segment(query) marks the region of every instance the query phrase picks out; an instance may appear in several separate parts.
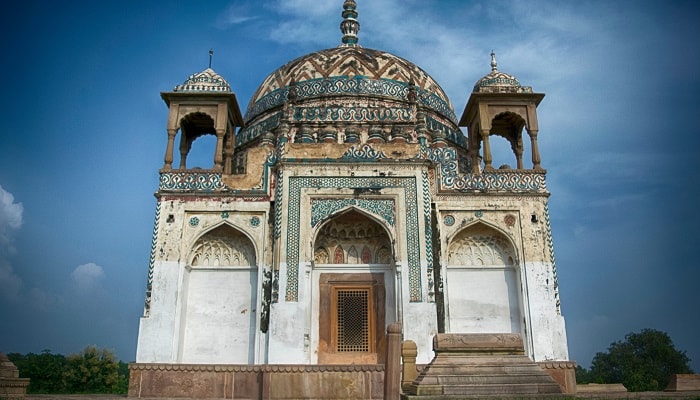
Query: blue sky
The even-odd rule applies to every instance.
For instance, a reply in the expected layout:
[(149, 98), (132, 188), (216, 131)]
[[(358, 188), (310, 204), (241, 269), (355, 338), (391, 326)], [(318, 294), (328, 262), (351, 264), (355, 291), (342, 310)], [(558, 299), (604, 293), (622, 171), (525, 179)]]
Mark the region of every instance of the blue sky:
[[(90, 344), (113, 349), (123, 361), (133, 361), (145, 290), (158, 176), (165, 148), (167, 108), (158, 95), (207, 67), (209, 48), (215, 49), (213, 68), (229, 81), (243, 109), (265, 76), (287, 61), (307, 53), (339, 45), (342, 0), (228, 1), (12, 2), (0, 16), (3, 88), (0, 113), (0, 352), (76, 352)], [(358, 0), (361, 45), (394, 53), (420, 65), (442, 85), (460, 116), (475, 81), (489, 72), (489, 52), (495, 49), (500, 70), (514, 74), (522, 83), (547, 94), (539, 109), (541, 162), (546, 167), (563, 313), (567, 321), (570, 358), (587, 367), (593, 355), (630, 332), (649, 327), (668, 332), (679, 349), (686, 350), (696, 371), (700, 371), (700, 310), (698, 250), (700, 242), (699, 179), (700, 144), (698, 127), (700, 82), (700, 7), (695, 2), (591, 1), (494, 1)], [(496, 142), (494, 164), (514, 163)], [(192, 165), (211, 166), (209, 157), (200, 156), (195, 142)]]

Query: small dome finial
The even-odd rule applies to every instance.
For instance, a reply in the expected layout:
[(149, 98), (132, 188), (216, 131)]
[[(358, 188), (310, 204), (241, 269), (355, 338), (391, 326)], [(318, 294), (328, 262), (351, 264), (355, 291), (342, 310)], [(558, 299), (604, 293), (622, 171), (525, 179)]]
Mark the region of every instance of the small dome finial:
[(210, 49), (209, 52), (209, 68), (211, 68), (213, 55), (214, 53), (213, 49)]
[(341, 47), (353, 47), (358, 46), (358, 33), (361, 25), (357, 19), (358, 14), (356, 10), (356, 4), (355, 0), (345, 0), (343, 4), (343, 9), (342, 14), (343, 20), (340, 24), (340, 29), (343, 34)]
[(492, 50), (491, 54), (490, 52), (491, 58), (491, 69), (493, 72), (497, 72), (497, 64), (495, 56), (495, 52)]

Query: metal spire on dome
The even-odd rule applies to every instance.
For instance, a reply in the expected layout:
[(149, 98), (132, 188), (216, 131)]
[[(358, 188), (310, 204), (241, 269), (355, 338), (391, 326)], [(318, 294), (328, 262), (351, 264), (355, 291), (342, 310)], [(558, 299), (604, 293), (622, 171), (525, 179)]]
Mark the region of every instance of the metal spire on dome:
[(495, 56), (495, 53), (492, 49), (491, 56), (491, 68), (492, 72), (497, 72), (497, 64)]
[(214, 53), (213, 49), (210, 49), (209, 52), (209, 67), (207, 68), (211, 68), (213, 55)]
[(355, 0), (345, 0), (343, 4), (343, 9), (342, 14), (343, 20), (340, 24), (340, 29), (343, 34), (341, 47), (354, 47), (358, 46), (358, 38), (357, 34), (360, 28), (360, 24), (357, 18), (358, 14), (356, 10), (356, 4)]

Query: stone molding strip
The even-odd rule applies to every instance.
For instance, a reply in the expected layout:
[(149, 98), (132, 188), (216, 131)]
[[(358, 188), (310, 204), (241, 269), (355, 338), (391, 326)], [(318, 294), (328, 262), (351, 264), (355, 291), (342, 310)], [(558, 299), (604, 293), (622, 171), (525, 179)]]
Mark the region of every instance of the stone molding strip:
[(386, 369), (383, 364), (369, 365), (356, 364), (352, 365), (273, 365), (230, 365), (208, 364), (172, 364), (150, 363), (131, 363), (128, 368), (133, 371), (173, 371), (196, 372), (204, 371), (225, 372), (298, 372), (382, 372)]

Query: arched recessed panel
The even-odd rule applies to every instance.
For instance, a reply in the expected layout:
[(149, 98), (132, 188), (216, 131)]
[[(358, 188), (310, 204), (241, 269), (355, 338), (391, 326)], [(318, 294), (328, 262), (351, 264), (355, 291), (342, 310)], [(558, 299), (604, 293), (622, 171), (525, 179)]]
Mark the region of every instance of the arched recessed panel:
[(335, 251), (334, 254), (334, 258), (333, 262), (336, 264), (342, 264), (346, 261), (345, 260), (344, 254), (342, 246), (337, 246)]
[(314, 257), (314, 262), (317, 264), (325, 264), (329, 263), (329, 256), (328, 252), (326, 248), (321, 247), (316, 249), (315, 248)]
[(246, 266), (255, 265), (255, 254), (253, 245), (245, 235), (231, 227), (224, 225), (213, 230), (205, 234), (194, 243), (190, 257), (191, 262), (190, 265), (194, 267), (217, 266)]
[(483, 224), (478, 224), (467, 228), (454, 237), (449, 244), (445, 283), (447, 295), (449, 326), (451, 332), (476, 333), (521, 333), (521, 319), (520, 282), (514, 260), (518, 260), (510, 240), (498, 231)]
[[(314, 245), (314, 255), (322, 248), (331, 248), (336, 247), (332, 263), (339, 264), (352, 264), (389, 263), (391, 259), (390, 242), (388, 234), (383, 226), (376, 221), (356, 210), (352, 209), (333, 217), (322, 225), (318, 231)], [(382, 257), (377, 257), (380, 251), (382, 249)], [(363, 249), (360, 254), (357, 249)], [(343, 254), (338, 253), (340, 248)]]
[(227, 225), (223, 225), (206, 233), (195, 242), (190, 253), (191, 266), (185, 274), (184, 296), (182, 318), (183, 333), (180, 350), (180, 361), (188, 363), (208, 362), (245, 364), (255, 362), (254, 357), (258, 277), (254, 247), (250, 239), (237, 229)]

